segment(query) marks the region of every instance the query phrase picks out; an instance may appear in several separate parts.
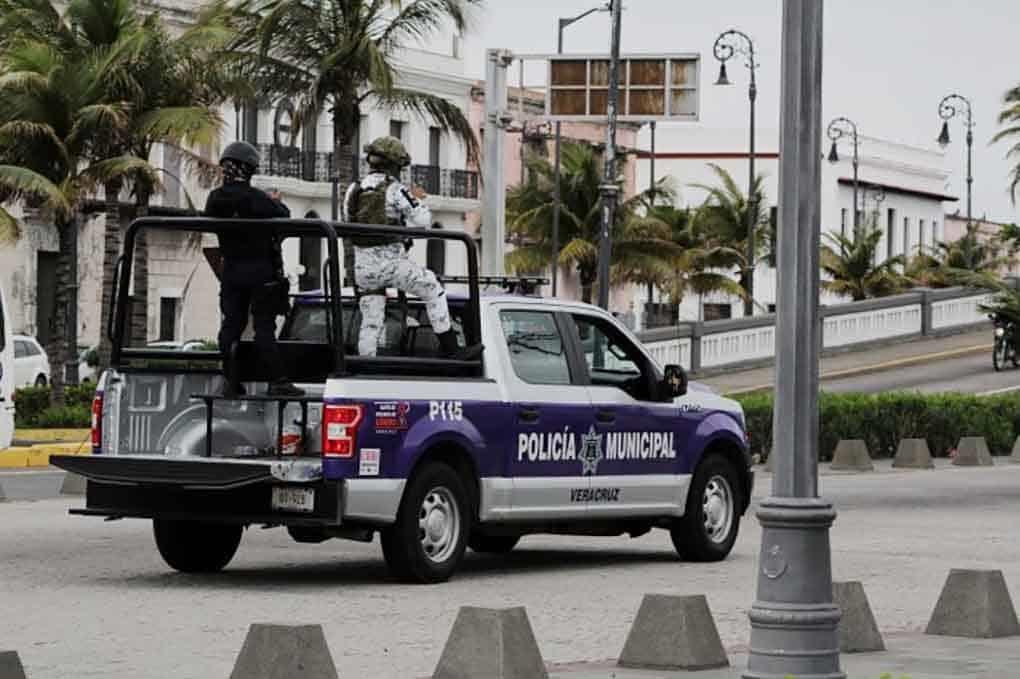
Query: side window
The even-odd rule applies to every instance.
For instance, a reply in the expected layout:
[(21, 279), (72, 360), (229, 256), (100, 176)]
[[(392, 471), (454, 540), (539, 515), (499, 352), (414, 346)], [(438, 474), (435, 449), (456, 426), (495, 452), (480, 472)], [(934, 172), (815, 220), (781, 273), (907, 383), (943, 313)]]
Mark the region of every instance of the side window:
[(35, 343), (31, 342), (25, 342), (26, 355), (30, 356), (34, 356), (41, 355), (42, 351)]
[(502, 311), (499, 316), (514, 371), (520, 379), (532, 384), (569, 385), (571, 380), (566, 352), (553, 314), (549, 312), (519, 311)]
[(15, 340), (15, 358), (22, 358), (27, 356), (27, 346), (25, 342), (21, 340)]
[(572, 315), (582, 352), (589, 372), (591, 384), (601, 386), (612, 386), (624, 390), (636, 399), (647, 400), (651, 399), (650, 384), (652, 375), (646, 358), (625, 336), (604, 319), (581, 315)]

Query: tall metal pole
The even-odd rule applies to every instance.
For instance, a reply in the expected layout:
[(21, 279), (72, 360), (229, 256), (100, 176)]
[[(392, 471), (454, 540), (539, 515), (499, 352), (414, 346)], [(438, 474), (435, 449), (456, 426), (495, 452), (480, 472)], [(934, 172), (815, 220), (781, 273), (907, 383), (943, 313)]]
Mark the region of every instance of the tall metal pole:
[(818, 308), (821, 175), (822, 2), (815, 0), (784, 0), (783, 19), (779, 201), (776, 402), (773, 451), (775, 458), (772, 495), (761, 502), (757, 514), (763, 529), (757, 579), (757, 595), (750, 612), (751, 638), (746, 679), (782, 679), (788, 675), (818, 679), (844, 679), (839, 660), (838, 624), (841, 610), (833, 603), (829, 529), (836, 515), (831, 504), (819, 498), (817, 477), (819, 348), (821, 327)]
[(484, 193), (483, 218), (483, 250), (482, 257), (483, 273), (490, 275), (502, 275), (504, 271), (505, 219), (504, 141), (502, 137), (511, 118), (507, 110), (507, 69), (512, 59), (509, 51), (498, 49), (488, 49), (486, 55), (485, 109), (483, 161)]
[(619, 64), (622, 2), (618, 0), (612, 3), (612, 29), (607, 106), (608, 120), (603, 182), (600, 186), (602, 201), (602, 219), (599, 248), (598, 274), (599, 292), (599, 306), (605, 310), (609, 308), (610, 272), (611, 252), (611, 230), (615, 217), (616, 204), (619, 191), (616, 172), (616, 140), (619, 79)]
[(970, 99), (959, 94), (953, 93), (944, 97), (939, 103), (939, 114), (944, 121), (941, 133), (938, 139), (939, 144), (944, 147), (949, 144), (948, 120), (955, 116), (964, 113), (966, 117), (965, 123), (967, 130), (966, 139), (967, 147), (967, 215), (968, 227), (972, 222), (973, 217), (972, 208), (972, 186), (973, 180), (972, 167), (973, 129), (972, 105)]
[[(559, 241), (561, 196), (560, 192), (561, 180), (561, 124), (558, 120), (555, 125), (554, 160), (554, 175), (553, 198), (554, 203), (552, 233), (551, 272), (551, 290), (553, 298), (557, 296), (557, 286), (559, 262)], [(567, 24), (564, 19), (559, 19), (558, 27), (557, 54), (562, 54), (563, 46), (563, 31)]]
[(656, 121), (650, 121), (650, 176), (649, 191), (652, 205), (654, 205), (656, 188), (655, 171), (656, 135)]

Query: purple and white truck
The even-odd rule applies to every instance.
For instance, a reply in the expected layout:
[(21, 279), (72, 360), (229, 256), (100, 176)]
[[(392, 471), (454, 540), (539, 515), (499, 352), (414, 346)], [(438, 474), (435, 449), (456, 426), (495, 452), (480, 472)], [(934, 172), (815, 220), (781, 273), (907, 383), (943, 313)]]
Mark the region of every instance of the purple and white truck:
[[(321, 542), (333, 537), (369, 541), (378, 533), (387, 565), (401, 580), (439, 582), (451, 577), (469, 547), (476, 552), (507, 553), (528, 533), (640, 536), (654, 528), (667, 529), (680, 556), (697, 561), (720, 560), (729, 554), (751, 496), (753, 480), (741, 406), (687, 380), (679, 366), (660, 367), (630, 331), (603, 310), (576, 302), (517, 294), (480, 295), (475, 246), (464, 234), (403, 229), (403, 237), (465, 244), (468, 274), (448, 283), (451, 314), (463, 344), (483, 343), (482, 360), (469, 362), (441, 358), (422, 305), (415, 299), (392, 300), (379, 357), (353, 356), (358, 320), (357, 301), (340, 286), (340, 240), (359, 233), (390, 233), (392, 229), (301, 220), (273, 220), (279, 238), (319, 238), (326, 244), (325, 289), (296, 296), (279, 336), (287, 372), (308, 394), (288, 401), (265, 396), (250, 342), (242, 342), (237, 354), (249, 395), (229, 401), (221, 397), (220, 352), (171, 352), (127, 346), (128, 285), (119, 282), (113, 299), (113, 365), (99, 379), (94, 406), (93, 456), (54, 458), (54, 464), (88, 478), (86, 506), (71, 513), (105, 517), (153, 519), (156, 545), (169, 566), (186, 573), (222, 570), (235, 554), (246, 526), (284, 526), (298, 542)], [(225, 228), (257, 228), (244, 222), (152, 218), (137, 221), (129, 230), (117, 278), (129, 281), (134, 239), (140, 228), (211, 232)], [(458, 296), (453, 281), (467, 288)]]

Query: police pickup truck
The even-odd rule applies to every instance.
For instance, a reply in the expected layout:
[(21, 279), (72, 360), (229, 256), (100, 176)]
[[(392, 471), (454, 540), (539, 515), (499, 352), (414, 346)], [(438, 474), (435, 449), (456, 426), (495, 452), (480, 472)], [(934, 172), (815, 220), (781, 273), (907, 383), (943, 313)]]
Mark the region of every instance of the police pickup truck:
[[(659, 367), (639, 341), (611, 315), (587, 304), (515, 294), (481, 295), (474, 244), (465, 234), (401, 229), (402, 236), (465, 245), (467, 269), (460, 295), (447, 280), (453, 323), (463, 345), (480, 343), (485, 347), (480, 361), (442, 359), (422, 305), (414, 299), (390, 300), (384, 342), (377, 357), (354, 356), (358, 322), (357, 301), (340, 286), (341, 243), (360, 233), (393, 233), (395, 229), (304, 220), (258, 222), (147, 218), (136, 221), (127, 232), (111, 311), (112, 366), (99, 380), (93, 406), (92, 456), (54, 456), (55, 465), (88, 478), (86, 504), (72, 514), (152, 519), (156, 544), (167, 565), (184, 572), (217, 572), (230, 562), (248, 525), (283, 526), (296, 541), (318, 543), (334, 537), (370, 541), (378, 532), (386, 564), (399, 579), (434, 583), (451, 577), (469, 547), (476, 552), (507, 553), (528, 533), (638, 537), (657, 527), (668, 530), (679, 556), (700, 562), (725, 559), (734, 543), (753, 485), (742, 410), (736, 403), (689, 382), (680, 366)], [(306, 390), (306, 396), (287, 400), (267, 396), (251, 341), (242, 341), (235, 359), (246, 385), (246, 396), (222, 398), (220, 352), (177, 352), (130, 346), (127, 336), (128, 282), (135, 238), (141, 229), (211, 233), (230, 228), (266, 228), (269, 223), (280, 238), (320, 239), (327, 251), (322, 292), (296, 296), (279, 336), (285, 372)]]

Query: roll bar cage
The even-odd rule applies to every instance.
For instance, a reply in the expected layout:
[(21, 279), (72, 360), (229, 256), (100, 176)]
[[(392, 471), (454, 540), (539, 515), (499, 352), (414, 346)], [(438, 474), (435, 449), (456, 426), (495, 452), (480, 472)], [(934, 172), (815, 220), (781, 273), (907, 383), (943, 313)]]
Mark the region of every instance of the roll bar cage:
[(257, 229), (261, 231), (268, 229), (280, 240), (290, 237), (317, 237), (326, 239), (327, 257), (324, 263), (324, 298), (329, 316), (328, 320), (329, 340), (335, 354), (333, 378), (352, 373), (352, 363), (397, 368), (403, 363), (429, 363), (437, 370), (471, 367), (479, 363), (442, 359), (346, 357), (344, 351), (344, 342), (339, 241), (358, 236), (396, 236), (402, 239), (438, 239), (463, 242), (467, 253), (468, 276), (463, 280), (469, 287), (469, 312), (465, 317), (464, 330), (468, 344), (481, 343), (478, 260), (477, 248), (471, 237), (462, 232), (333, 222), (316, 219), (226, 219), (202, 217), (143, 217), (133, 221), (127, 230), (122, 254), (118, 259), (114, 273), (112, 297), (114, 308), (106, 331), (112, 344), (111, 365), (116, 368), (133, 359), (208, 359), (208, 352), (177, 352), (125, 347), (124, 340), (130, 303), (129, 286), (122, 283), (131, 280), (131, 272), (138, 233), (143, 229), (168, 231), (217, 234), (231, 230)]

